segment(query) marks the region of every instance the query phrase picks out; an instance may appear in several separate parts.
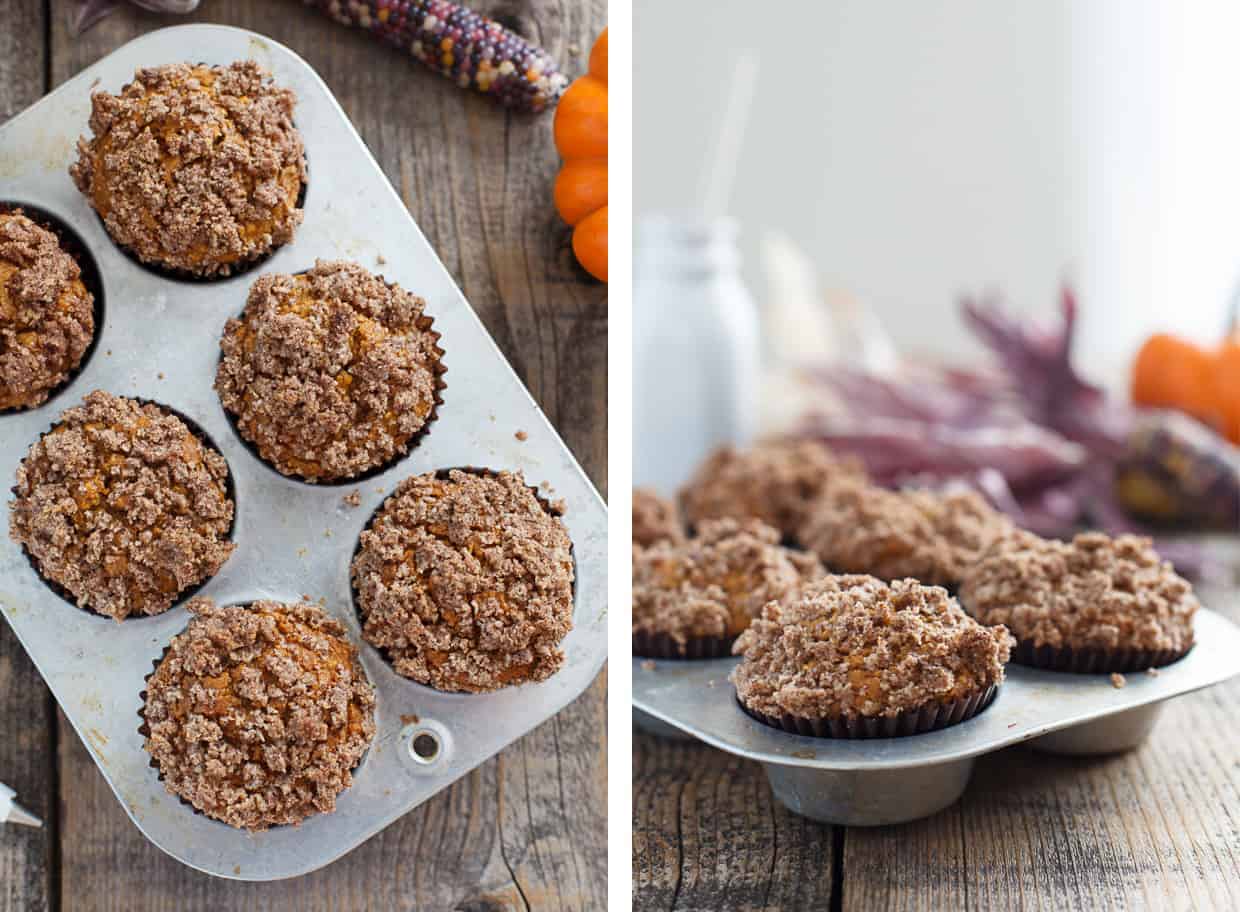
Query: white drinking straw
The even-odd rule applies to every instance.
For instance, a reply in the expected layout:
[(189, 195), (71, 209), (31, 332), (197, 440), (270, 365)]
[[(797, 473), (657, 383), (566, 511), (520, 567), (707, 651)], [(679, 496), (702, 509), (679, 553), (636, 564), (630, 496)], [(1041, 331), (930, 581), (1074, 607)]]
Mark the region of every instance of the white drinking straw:
[(701, 211), (706, 220), (714, 220), (725, 215), (733, 190), (744, 133), (753, 99), (758, 71), (758, 56), (755, 50), (747, 49), (738, 53), (729, 90), (727, 102), (710, 165), (706, 170), (701, 199)]

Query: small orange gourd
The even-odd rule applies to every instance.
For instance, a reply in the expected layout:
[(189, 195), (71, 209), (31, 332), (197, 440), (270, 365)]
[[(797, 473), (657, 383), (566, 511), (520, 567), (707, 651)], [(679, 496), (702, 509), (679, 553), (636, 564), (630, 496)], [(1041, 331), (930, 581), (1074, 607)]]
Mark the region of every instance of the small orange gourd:
[(1172, 408), (1190, 415), (1212, 427), (1234, 443), (1240, 443), (1240, 338), (1229, 338), (1216, 348), (1206, 348), (1168, 334), (1156, 334), (1146, 340), (1137, 355), (1132, 371), (1132, 399), (1139, 405), (1162, 408)]
[(574, 229), (572, 243), (574, 254), (583, 268), (600, 281), (607, 282), (608, 127), (607, 32), (605, 28), (591, 49), (588, 73), (574, 81), (561, 98), (554, 117), (554, 140), (564, 164), (555, 181), (553, 195), (555, 206), (562, 219)]

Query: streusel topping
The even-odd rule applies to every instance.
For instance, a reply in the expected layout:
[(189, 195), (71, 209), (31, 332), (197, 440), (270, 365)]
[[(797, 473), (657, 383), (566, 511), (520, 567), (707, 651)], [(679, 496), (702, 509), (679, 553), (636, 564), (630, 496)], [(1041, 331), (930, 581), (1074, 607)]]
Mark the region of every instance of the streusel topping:
[(0, 211), (0, 411), (40, 405), (78, 366), (94, 335), (94, 298), (84, 285), (77, 262), (62, 248), (56, 236), (18, 211)]
[(677, 506), (649, 489), (635, 488), (632, 493), (632, 543), (640, 547), (646, 547), (664, 541), (675, 543), (681, 542), (686, 538)]
[(572, 627), (574, 575), (571, 542), (562, 520), (539, 501), (519, 473), (484, 474), (451, 469), (445, 478), (433, 473), (409, 478), (397, 487), (363, 535), (352, 569), (365, 639), (388, 654), (397, 673), (441, 690), (479, 692), (551, 677), (565, 662), (560, 644)]
[(633, 552), (632, 634), (636, 635), (665, 635), (682, 644), (695, 637), (734, 637), (748, 627), (768, 601), (789, 597), (807, 580), (822, 576), (822, 568), (812, 557), (803, 555), (791, 560), (793, 552), (779, 546), (780, 532), (755, 520), (739, 521), (729, 519), (703, 521), (695, 537), (680, 543), (664, 542)]
[(179, 64), (140, 69), (117, 96), (99, 90), (92, 95), (91, 140), (78, 140), (79, 159), (69, 170), (76, 184), (99, 214), (112, 238), (144, 261), (202, 276), (227, 275), (238, 265), (260, 257), (290, 240), (303, 215), (297, 203), (306, 174), (303, 140), (293, 123), (294, 93), (276, 85), (255, 61), (240, 61), (225, 67)]
[(681, 493), (681, 505), (686, 519), (693, 527), (706, 520), (724, 518), (757, 519), (779, 530), (785, 538), (794, 538), (803, 521), (805, 510), (834, 483), (841, 480), (859, 481), (865, 478), (864, 468), (854, 460), (837, 458), (823, 443), (807, 440), (770, 440), (746, 450), (728, 446), (718, 449), (703, 463)]
[(833, 572), (869, 574), (885, 580), (912, 578), (928, 585), (957, 586), (968, 568), (995, 539), (1012, 528), (1010, 521), (974, 492), (941, 493), (923, 490), (892, 491), (868, 484), (838, 484), (812, 507), (799, 537)]
[(144, 746), (154, 759), (168, 789), (205, 814), (232, 826), (252, 830), (298, 823), (314, 813), (333, 812), (338, 795), (352, 784), (352, 773), (374, 737), (374, 693), (340, 624), (315, 605), (258, 601), (246, 606), (217, 606), (208, 598), (195, 598), (187, 605), (194, 615), (185, 631), (177, 636), (147, 683), (144, 715), (148, 733)]
[(196, 436), (181, 419), (157, 406), (95, 390), (78, 406), (65, 411), (56, 425), (33, 445), (19, 467), (11, 508), (10, 536), (24, 546), (43, 577), (72, 594), (79, 606), (120, 620), (132, 615), (155, 615), (170, 608), (180, 593), (214, 575), (236, 547), (228, 539), (235, 507), (227, 492), (228, 468), (222, 456)]
[(1186, 651), (1193, 643), (1193, 618), (1200, 605), (1189, 583), (1160, 558), (1147, 538), (1124, 534), (1115, 538), (1096, 532), (1080, 533), (1070, 542), (1042, 539), (1024, 531), (1004, 537), (974, 566), (961, 587), (960, 598), (970, 613), (985, 623), (1004, 623), (1020, 641), (1055, 647)]
[(978, 694), (1002, 682), (1013, 641), (1004, 626), (984, 627), (968, 616), (943, 588), (924, 586), (911, 579), (888, 584), (869, 576), (830, 576), (806, 586), (799, 598), (767, 604), (762, 615), (735, 643), (732, 651), (745, 657), (731, 675), (740, 701), (750, 709), (767, 716), (824, 719), (851, 717), (893, 717), (933, 703), (948, 704)]
[(228, 320), (221, 343), (222, 355), (214, 385), (225, 408), (235, 416), (241, 435), (256, 445), (261, 456), (281, 472), (311, 481), (341, 480), (380, 466), (408, 450), (412, 438), (430, 421), (439, 391), (440, 352), (423, 299), (381, 279), (354, 263), (320, 260), (311, 271), (296, 275), (266, 274), (253, 283), (242, 318)]

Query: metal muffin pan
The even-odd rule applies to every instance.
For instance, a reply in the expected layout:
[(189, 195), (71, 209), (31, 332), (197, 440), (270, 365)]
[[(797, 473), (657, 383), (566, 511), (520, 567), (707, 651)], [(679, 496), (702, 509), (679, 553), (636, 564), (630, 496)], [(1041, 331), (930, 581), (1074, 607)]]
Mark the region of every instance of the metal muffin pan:
[[(129, 816), (150, 841), (182, 862), (215, 876), (268, 881), (307, 873), (341, 856), (563, 708), (593, 681), (606, 658), (606, 511), (596, 491), (502, 356), (320, 77), (290, 50), (248, 30), (192, 24), (149, 33), (96, 63), (0, 128), (0, 201), (34, 204), (75, 229), (98, 263), (106, 296), (106, 315), (93, 356), (67, 387), (38, 409), (0, 415), (0, 481), (7, 490), (28, 447), (65, 409), (96, 388), (164, 403), (196, 421), (226, 457), (235, 482), (237, 551), (200, 592), (222, 603), (309, 597), (345, 624), (377, 695), (375, 739), (334, 813), (314, 816), (300, 825), (249, 834), (200, 815), (166, 791), (141, 744), (138, 713), (143, 682), (165, 647), (190, 619), (182, 603), (160, 616), (115, 622), (66, 603), (40, 580), (8, 533), (9, 509), (0, 507), (0, 610), (25, 647)], [(527, 481), (564, 500), (577, 563), (574, 628), (563, 644), (567, 664), (548, 681), (480, 695), (442, 693), (401, 678), (361, 636), (350, 592), (349, 566), (361, 530), (398, 481), (415, 474), (459, 465), (524, 471)], [(118, 91), (139, 67), (187, 60), (217, 64), (253, 58), (298, 94), (296, 121), (305, 139), (310, 170), (303, 223), (293, 241), (247, 274), (225, 280), (189, 283), (168, 279), (138, 265), (115, 246), (67, 175), (77, 137), (87, 132), (92, 87)], [(387, 470), (356, 485), (314, 486), (281, 476), (253, 455), (231, 428), (212, 387), (225, 320), (241, 312), (249, 286), (263, 272), (297, 272), (318, 258), (349, 258), (424, 297), (446, 353), (444, 406), (420, 446)], [(341, 497), (357, 488), (361, 506), (345, 507)]]
[(694, 661), (633, 659), (633, 723), (653, 734), (667, 735), (667, 726), (719, 749), (762, 763), (776, 797), (793, 812), (827, 823), (863, 826), (903, 823), (930, 815), (956, 802), (967, 785), (976, 757), (1027, 740), (1037, 749), (1061, 754), (1103, 754), (1132, 749), (1145, 740), (1168, 699), (1222, 682), (1240, 672), (1240, 628), (1214, 611), (1200, 610), (1196, 617), (1196, 647), (1184, 658), (1152, 675), (1140, 672), (1125, 675), (1126, 686), (1115, 688), (1109, 675), (1082, 675), (1007, 665), (1005, 681), (992, 705), (971, 719), (945, 729), (906, 737), (860, 740), (823, 739), (788, 733), (757, 722), (741, 710), (728, 677), (739, 658)]

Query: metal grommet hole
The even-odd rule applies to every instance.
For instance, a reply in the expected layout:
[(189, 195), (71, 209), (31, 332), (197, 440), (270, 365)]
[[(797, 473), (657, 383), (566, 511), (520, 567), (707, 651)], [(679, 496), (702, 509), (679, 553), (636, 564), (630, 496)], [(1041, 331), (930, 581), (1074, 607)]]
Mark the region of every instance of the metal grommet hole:
[(422, 765), (431, 765), (439, 758), (441, 751), (440, 741), (437, 734), (429, 730), (415, 731), (409, 742), (409, 752), (414, 761)]

